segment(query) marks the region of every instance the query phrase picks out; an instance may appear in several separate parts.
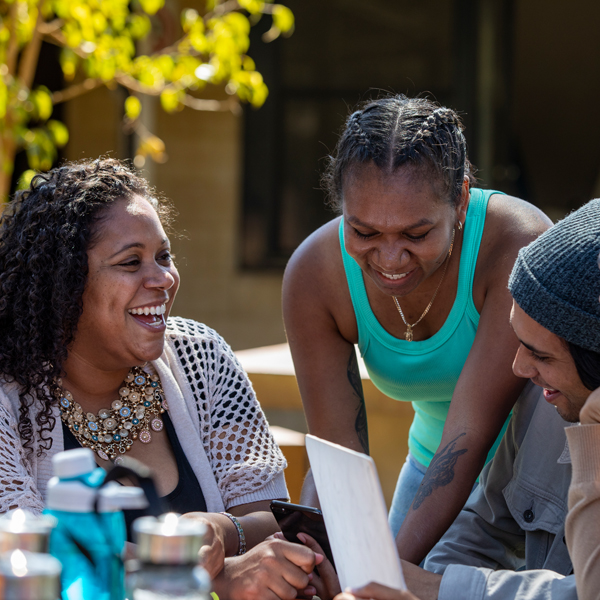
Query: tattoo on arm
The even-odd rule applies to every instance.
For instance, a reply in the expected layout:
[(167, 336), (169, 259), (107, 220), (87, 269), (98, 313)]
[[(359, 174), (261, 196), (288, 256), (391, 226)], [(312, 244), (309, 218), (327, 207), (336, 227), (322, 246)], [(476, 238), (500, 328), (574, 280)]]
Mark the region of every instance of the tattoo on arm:
[(347, 374), (348, 380), (354, 392), (359, 401), (357, 410), (357, 414), (355, 422), (355, 429), (364, 452), (369, 455), (368, 429), (366, 409), (359, 369), (355, 350), (353, 348), (349, 358), (347, 369)]
[(454, 478), (454, 468), (459, 456), (467, 452), (466, 448), (454, 451), (458, 439), (466, 435), (462, 433), (450, 442), (434, 456), (414, 499), (412, 506), (412, 510), (417, 510), (425, 499), (432, 494), (436, 488), (443, 487), (449, 484)]

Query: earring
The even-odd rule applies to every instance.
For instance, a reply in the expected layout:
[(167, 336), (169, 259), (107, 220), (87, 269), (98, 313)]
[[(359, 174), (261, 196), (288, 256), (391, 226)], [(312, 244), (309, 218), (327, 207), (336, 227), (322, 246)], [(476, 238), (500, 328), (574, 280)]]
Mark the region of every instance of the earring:
[(461, 231), (463, 227), (463, 226), (462, 222), (459, 221), (457, 225), (458, 230)]

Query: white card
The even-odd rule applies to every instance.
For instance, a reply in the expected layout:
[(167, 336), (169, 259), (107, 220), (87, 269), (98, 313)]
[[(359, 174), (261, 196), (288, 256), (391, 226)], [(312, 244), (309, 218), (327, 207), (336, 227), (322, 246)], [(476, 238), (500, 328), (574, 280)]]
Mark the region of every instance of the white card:
[(372, 581), (400, 590), (406, 589), (400, 561), (393, 536), (388, 523), (386, 506), (374, 462), (371, 457), (307, 434), (306, 446), (326, 527), (342, 590), (347, 587), (358, 588)]

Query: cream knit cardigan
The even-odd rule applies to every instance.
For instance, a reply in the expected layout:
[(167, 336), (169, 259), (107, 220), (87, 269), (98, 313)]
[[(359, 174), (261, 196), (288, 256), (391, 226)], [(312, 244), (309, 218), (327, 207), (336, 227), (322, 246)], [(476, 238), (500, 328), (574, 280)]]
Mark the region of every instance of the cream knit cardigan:
[[(262, 500), (288, 497), (283, 471), (287, 465), (271, 434), (250, 382), (228, 345), (214, 330), (194, 321), (178, 318), (169, 318), (164, 353), (152, 365), (160, 377), (168, 406), (168, 410), (182, 448), (201, 486), (209, 512), (219, 512), (234, 506)], [(0, 385), (0, 513), (19, 506), (38, 513), (43, 509), (48, 481), (52, 475), (51, 456), (64, 449), (63, 431), (58, 407), (54, 408), (55, 425), (51, 433), (52, 448), (38, 458), (36, 449), (29, 457), (22, 445), (17, 427), (20, 402), (15, 383)], [(30, 413), (31, 422), (35, 424), (36, 411), (33, 406)], [(41, 442), (36, 433), (35, 448)]]

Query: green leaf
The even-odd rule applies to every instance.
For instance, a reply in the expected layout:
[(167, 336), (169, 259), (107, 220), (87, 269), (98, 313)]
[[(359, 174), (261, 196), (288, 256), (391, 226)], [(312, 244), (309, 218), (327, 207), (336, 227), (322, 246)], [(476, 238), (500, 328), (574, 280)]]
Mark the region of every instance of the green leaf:
[(132, 121), (138, 118), (141, 112), (142, 106), (140, 101), (137, 97), (129, 95), (124, 104), (126, 117)]
[(67, 127), (61, 122), (56, 120), (51, 120), (46, 124), (53, 142), (58, 147), (62, 147), (66, 145), (69, 139), (69, 135)]
[(214, 592), (211, 592), (211, 596), (213, 600), (219, 600), (219, 599), (218, 595)]
[(292, 12), (288, 7), (281, 5), (274, 5), (272, 13), (274, 25), (284, 34), (291, 34), (294, 27), (294, 16)]

